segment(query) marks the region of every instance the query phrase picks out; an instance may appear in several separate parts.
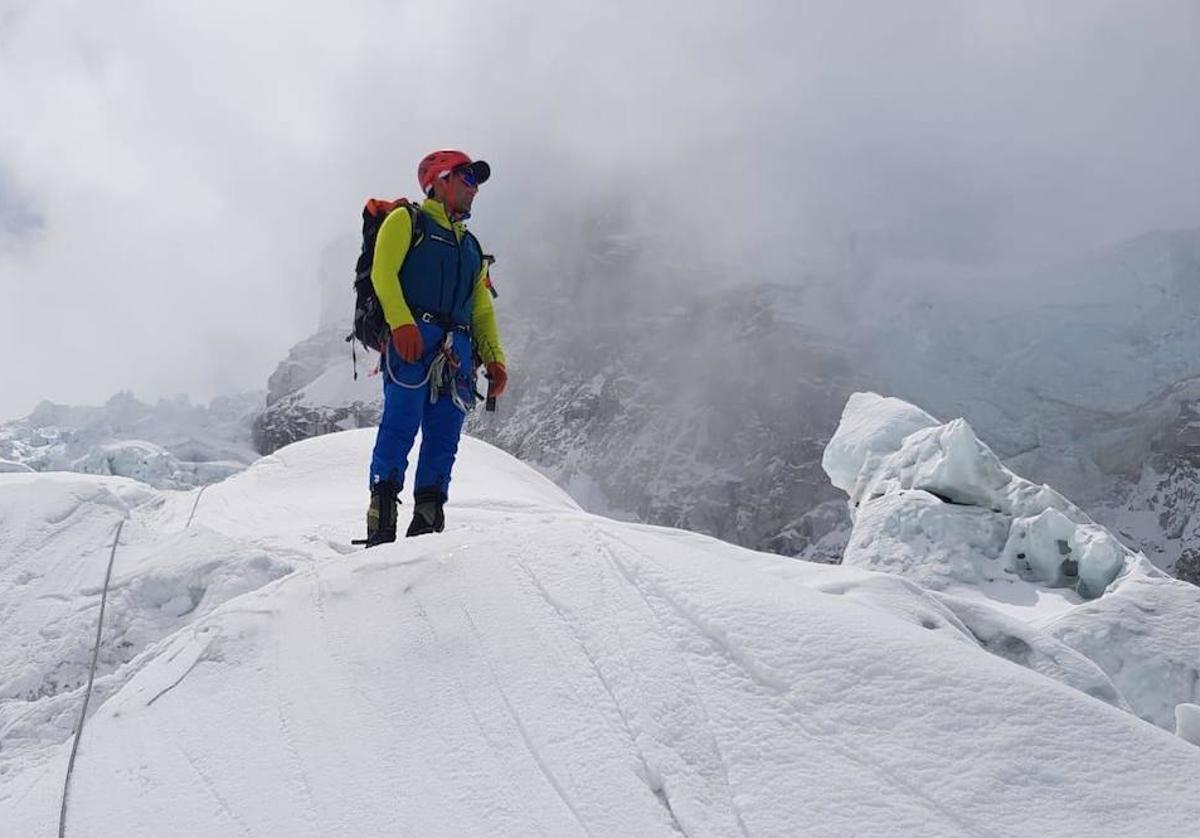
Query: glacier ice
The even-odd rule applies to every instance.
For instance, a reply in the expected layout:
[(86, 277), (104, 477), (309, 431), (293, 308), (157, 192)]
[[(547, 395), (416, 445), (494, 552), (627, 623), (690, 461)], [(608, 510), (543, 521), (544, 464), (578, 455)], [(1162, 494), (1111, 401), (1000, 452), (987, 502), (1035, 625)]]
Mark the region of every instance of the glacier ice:
[(857, 394), (849, 400), (825, 461), (831, 480), (848, 493), (853, 527), (843, 558), (844, 564), (904, 576), (935, 592), (986, 649), (1119, 706), (1128, 706), (1139, 716), (1169, 730), (1175, 725), (1175, 706), (1200, 701), (1200, 588), (1172, 578), (1121, 542), (1054, 489), (1027, 481), (1005, 467), (962, 418), (941, 424), (910, 404), (872, 394)]
[[(826, 468), (831, 480), (849, 494), (855, 526), (845, 560), (854, 563), (911, 564), (911, 543), (926, 542), (943, 557), (929, 572), (951, 581), (990, 581), (1004, 573), (1054, 586), (1069, 586), (1083, 597), (1096, 597), (1112, 582), (1134, 554), (1068, 500), (1048, 486), (1031, 483), (1010, 471), (962, 418), (941, 424), (922, 411), (897, 399), (857, 393), (847, 402), (842, 421), (827, 450)], [(879, 552), (871, 546), (885, 538), (894, 549)], [(918, 563), (926, 551), (924, 547), (916, 552)]]
[(1175, 707), (1176, 732), (1179, 737), (1196, 745), (1200, 746), (1200, 705), (1183, 703)]

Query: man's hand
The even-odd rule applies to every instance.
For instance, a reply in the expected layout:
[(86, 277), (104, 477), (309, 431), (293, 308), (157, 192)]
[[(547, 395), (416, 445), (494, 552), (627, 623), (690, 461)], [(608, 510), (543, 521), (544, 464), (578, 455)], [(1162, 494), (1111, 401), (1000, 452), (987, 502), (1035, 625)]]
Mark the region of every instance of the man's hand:
[(507, 374), (505, 365), (496, 361), (486, 364), (487, 376), (489, 380), (488, 397), (493, 398), (500, 396), (505, 390), (507, 383)]
[(407, 362), (413, 363), (419, 360), (423, 354), (423, 342), (419, 328), (414, 324), (405, 324), (392, 330), (392, 343), (400, 357)]

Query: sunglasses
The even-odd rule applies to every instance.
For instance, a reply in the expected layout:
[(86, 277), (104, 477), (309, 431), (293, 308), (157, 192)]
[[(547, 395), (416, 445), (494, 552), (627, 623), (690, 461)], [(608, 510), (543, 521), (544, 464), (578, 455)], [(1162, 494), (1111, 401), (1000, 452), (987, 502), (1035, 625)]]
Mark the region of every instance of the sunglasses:
[(479, 182), (473, 170), (468, 167), (453, 170), (453, 174), (458, 175), (466, 186), (474, 188), (479, 186)]

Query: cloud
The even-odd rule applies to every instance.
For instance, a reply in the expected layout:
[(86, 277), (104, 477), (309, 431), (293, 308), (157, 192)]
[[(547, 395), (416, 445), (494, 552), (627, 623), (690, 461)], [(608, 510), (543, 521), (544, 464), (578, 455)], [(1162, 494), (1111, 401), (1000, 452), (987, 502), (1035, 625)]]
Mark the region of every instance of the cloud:
[(368, 0), (331, 4), (293, 0), (99, 4), (75, 0), (46, 0), (0, 10), (0, 172), (0, 208), (23, 247), (0, 244), (0, 416), (28, 410), (38, 398), (94, 402), (125, 386), (145, 397), (260, 387), (279, 356), (317, 324), (320, 252), (333, 240), (355, 230), (360, 201), (371, 194), (415, 194), (415, 163), (430, 148), (461, 147), (492, 162), (496, 175), (477, 205), (476, 230), (513, 253), (597, 194), (620, 193), (639, 218), (702, 250), (714, 240), (766, 271), (785, 271), (803, 256), (836, 249), (847, 236), (868, 243), (879, 256), (975, 265), (1101, 243), (1152, 228), (1200, 224), (1200, 115), (1194, 105), (1200, 8), (1191, 2), (887, 3), (543, 2), (413, 4)]
[(16, 194), (12, 186), (12, 179), (4, 169), (0, 168), (0, 248), (15, 249), (25, 245), (30, 237), (37, 234), (44, 226), (44, 221), (28, 200)]

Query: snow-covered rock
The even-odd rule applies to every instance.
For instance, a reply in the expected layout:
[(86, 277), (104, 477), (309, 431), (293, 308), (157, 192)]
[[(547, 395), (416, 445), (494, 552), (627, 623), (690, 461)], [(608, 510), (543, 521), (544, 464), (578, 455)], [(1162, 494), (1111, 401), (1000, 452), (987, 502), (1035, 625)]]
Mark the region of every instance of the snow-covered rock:
[(345, 341), (349, 325), (334, 324), (295, 346), (269, 379), (267, 406), (254, 420), (253, 435), (255, 446), (260, 453), (267, 454), (294, 442), (327, 433), (377, 425), (382, 407), (382, 384), (378, 374), (379, 354), (356, 347), (357, 360), (352, 356), (350, 344)]
[(1133, 467), (1092, 506), (1095, 518), (1139, 546), (1156, 565), (1170, 570), (1177, 577), (1200, 585), (1200, 377), (1178, 383), (1136, 409), (1109, 421), (1110, 448), (1137, 459)]

